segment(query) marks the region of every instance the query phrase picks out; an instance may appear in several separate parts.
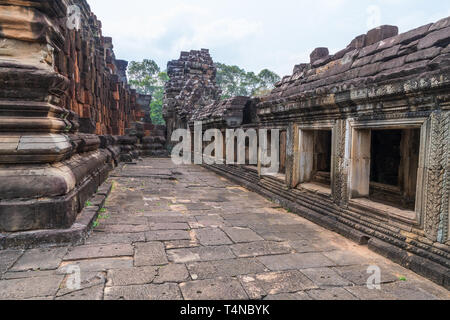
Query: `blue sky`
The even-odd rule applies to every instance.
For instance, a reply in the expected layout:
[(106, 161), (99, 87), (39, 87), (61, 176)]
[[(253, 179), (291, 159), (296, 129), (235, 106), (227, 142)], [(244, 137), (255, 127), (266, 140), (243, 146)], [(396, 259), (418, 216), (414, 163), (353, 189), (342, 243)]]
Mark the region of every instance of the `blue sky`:
[(237, 65), (249, 70), (258, 72), (266, 67), (282, 75), (291, 74), (294, 65), (303, 62), (309, 62), (309, 54), (315, 48), (321, 46), (328, 47), (332, 53), (344, 48), (355, 36), (365, 33), (373, 26), (384, 24), (398, 25), (401, 33), (450, 15), (450, 2), (446, 0), (279, 0), (155, 0), (88, 0), (92, 9), (103, 24), (103, 35), (112, 36), (117, 58), (130, 60), (154, 59), (164, 70), (168, 61), (179, 57), (179, 52), (194, 49), (206, 48), (210, 49), (214, 61)]

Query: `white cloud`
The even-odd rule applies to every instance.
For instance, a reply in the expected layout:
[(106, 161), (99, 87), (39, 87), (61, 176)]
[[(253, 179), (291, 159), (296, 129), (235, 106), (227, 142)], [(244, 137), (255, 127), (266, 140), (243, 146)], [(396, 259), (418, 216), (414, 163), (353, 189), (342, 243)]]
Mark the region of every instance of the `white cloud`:
[(88, 0), (93, 10), (103, 22), (104, 35), (112, 36), (117, 58), (132, 60), (147, 58), (155, 59), (163, 68), (169, 60), (178, 58), (179, 52), (193, 49), (208, 48), (216, 61), (232, 64), (257, 72), (264, 68), (272, 69), (281, 75), (290, 74), (295, 64), (309, 61), (309, 54), (316, 46), (328, 46), (331, 53), (343, 48), (357, 35), (367, 32), (367, 8), (373, 4), (380, 7), (380, 24), (397, 24), (403, 32), (449, 15), (448, 0), (435, 0), (432, 6), (422, 0), (363, 0), (359, 1), (343, 0), (232, 0), (222, 1), (200, 0), (171, 0), (157, 1), (135, 0)]
[(192, 35), (187, 35), (179, 39), (172, 49), (179, 50), (184, 50), (187, 48), (195, 48), (213, 46), (223, 46), (232, 45), (237, 41), (241, 41), (249, 37), (256, 35), (262, 31), (262, 22), (256, 22), (248, 21), (245, 19), (230, 19), (222, 18), (222, 19), (205, 23), (200, 23), (193, 26), (193, 31)]

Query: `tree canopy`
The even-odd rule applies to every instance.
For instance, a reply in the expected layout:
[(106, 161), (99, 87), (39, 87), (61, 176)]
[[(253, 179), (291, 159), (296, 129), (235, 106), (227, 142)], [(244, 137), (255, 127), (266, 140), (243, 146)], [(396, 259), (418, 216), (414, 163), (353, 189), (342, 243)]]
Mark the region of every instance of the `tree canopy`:
[(155, 61), (146, 59), (141, 62), (133, 61), (129, 64), (128, 71), (129, 84), (141, 94), (148, 94), (152, 95), (152, 101), (150, 106), (152, 122), (158, 125), (165, 124), (164, 118), (162, 116), (162, 112), (164, 93), (164, 85), (169, 79), (169, 78), (166, 72), (162, 72), (160, 68)]
[(262, 70), (258, 75), (253, 72), (248, 72), (237, 66), (231, 66), (220, 63), (216, 63), (217, 71), (217, 75), (216, 80), (222, 91), (222, 99), (226, 99), (235, 96), (260, 96), (268, 93), (276, 82), (280, 81), (280, 77), (275, 73), (267, 69)]

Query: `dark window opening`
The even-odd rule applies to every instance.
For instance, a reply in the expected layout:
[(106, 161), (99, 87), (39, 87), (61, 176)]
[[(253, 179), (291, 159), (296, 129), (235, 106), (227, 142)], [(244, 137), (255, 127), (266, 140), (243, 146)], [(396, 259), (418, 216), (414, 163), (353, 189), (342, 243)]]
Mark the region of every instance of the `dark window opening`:
[(254, 122), (255, 122), (256, 112), (255, 108), (251, 102), (248, 102), (244, 108), (243, 111), (243, 125), (250, 124)]
[(331, 162), (332, 154), (331, 156), (332, 144), (332, 131), (314, 131), (314, 159), (313, 176), (312, 181), (330, 186), (331, 182)]
[(402, 135), (402, 130), (387, 130), (383, 131), (372, 131), (371, 146), (372, 146), (371, 153), (371, 181), (373, 182), (395, 186), (397, 186), (399, 182), (399, 170), (401, 158), (400, 150), (400, 146)]
[(404, 130), (372, 130), (371, 141), (370, 196), (371, 199), (404, 209), (414, 210), (415, 206), (415, 201), (420, 142), (420, 129), (406, 129)]

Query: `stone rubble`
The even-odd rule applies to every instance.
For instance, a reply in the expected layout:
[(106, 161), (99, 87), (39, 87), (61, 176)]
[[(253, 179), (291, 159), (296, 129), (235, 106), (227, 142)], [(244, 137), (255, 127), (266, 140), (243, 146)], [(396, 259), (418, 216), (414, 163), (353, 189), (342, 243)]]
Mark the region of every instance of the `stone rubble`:
[(199, 51), (182, 52), (179, 60), (173, 60), (168, 63), (167, 71), (170, 78), (169, 82), (166, 84), (164, 101), (163, 114), (166, 121), (167, 129), (167, 137), (171, 137), (173, 131), (182, 128), (186, 129), (192, 113), (196, 108), (207, 105), (219, 99), (220, 91), (215, 79), (217, 70), (213, 62), (207, 49), (203, 49)]

